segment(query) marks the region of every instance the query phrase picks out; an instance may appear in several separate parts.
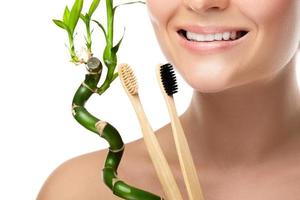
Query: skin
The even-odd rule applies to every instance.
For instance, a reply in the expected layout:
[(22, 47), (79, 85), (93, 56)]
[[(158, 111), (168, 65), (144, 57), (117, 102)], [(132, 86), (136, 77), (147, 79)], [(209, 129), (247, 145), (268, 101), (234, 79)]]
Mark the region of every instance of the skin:
[[(190, 105), (180, 117), (193, 157), (206, 200), (222, 200), (226, 199), (239, 200), (280, 200), (284, 199), (293, 200), (300, 195), (300, 97), (296, 74), (296, 64), (295, 60), (300, 41), (300, 0), (275, 0), (269, 1), (233, 0), (147, 0), (146, 4), (156, 36), (163, 53), (175, 69), (194, 90)], [(74, 158), (62, 164), (51, 174), (43, 186), (38, 196), (38, 200), (100, 199), (113, 200), (117, 199), (105, 185), (99, 181), (99, 167), (103, 165), (107, 150), (102, 150)], [(179, 44), (176, 33), (178, 27), (185, 24), (243, 27), (250, 31), (247, 40), (232, 48), (212, 54), (202, 54), (189, 51)], [(126, 149), (118, 171), (119, 177), (129, 183), (157, 194), (163, 193), (143, 140), (139, 139), (126, 145)], [(170, 123), (155, 132), (182, 192), (184, 199), (188, 199), (176, 152)]]
[[(211, 166), (216, 164), (231, 167), (246, 164), (254, 164), (289, 141), (294, 140), (293, 136), (300, 130), (297, 124), (299, 117), (299, 93), (295, 71), (295, 58), (300, 38), (300, 3), (296, 0), (284, 0), (266, 1), (258, 3), (254, 1), (236, 0), (217, 0), (213, 1), (187, 0), (167, 0), (163, 2), (156, 0), (148, 0), (147, 5), (154, 29), (161, 48), (168, 59), (182, 76), (194, 89), (192, 100), (190, 105), (184, 116), (186, 125), (189, 129), (186, 134), (189, 139), (192, 151), (201, 157), (201, 161)], [(177, 27), (186, 23), (202, 25), (200, 24), (225, 25), (239, 27), (246, 27), (250, 32), (247, 40), (235, 47), (228, 50), (208, 55), (189, 51), (180, 45), (176, 36)]]

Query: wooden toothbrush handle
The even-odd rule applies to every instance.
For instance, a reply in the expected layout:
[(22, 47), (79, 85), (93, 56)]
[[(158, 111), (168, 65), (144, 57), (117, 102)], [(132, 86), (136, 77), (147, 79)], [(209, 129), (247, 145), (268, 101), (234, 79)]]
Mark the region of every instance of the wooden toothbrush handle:
[(138, 97), (133, 97), (132, 102), (138, 118), (143, 134), (145, 143), (148, 151), (151, 158), (157, 174), (160, 181), (162, 185), (164, 191), (167, 198), (167, 200), (183, 200), (183, 199), (177, 184), (170, 168), (161, 148), (153, 131), (149, 124), (139, 99)]
[(173, 98), (174, 97), (167, 96), (167, 103), (171, 120), (172, 129), (176, 147), (182, 171), (190, 200), (204, 200), (203, 193), (200, 184), (198, 176), (193, 160), (192, 155), (190, 151), (189, 146), (179, 119), (176, 112), (175, 104)]

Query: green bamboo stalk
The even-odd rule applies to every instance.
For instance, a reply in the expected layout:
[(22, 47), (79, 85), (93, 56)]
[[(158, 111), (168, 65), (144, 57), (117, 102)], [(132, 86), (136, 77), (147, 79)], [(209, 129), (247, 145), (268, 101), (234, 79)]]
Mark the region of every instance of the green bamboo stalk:
[[(97, 87), (102, 73), (102, 62), (97, 58), (92, 56), (92, 44), (90, 27), (90, 23), (93, 12), (95, 11), (99, 4), (100, 0), (93, 0), (88, 13), (84, 15), (81, 12), (83, 0), (75, 0), (71, 10), (66, 6), (62, 20), (53, 20), (54, 23), (61, 28), (66, 30), (68, 34), (69, 44), (69, 52), (71, 56), (71, 61), (75, 64), (79, 64), (83, 63), (87, 65), (88, 72), (85, 76), (84, 80), (75, 93), (72, 102), (72, 113), (77, 122), (87, 129), (105, 139), (109, 144), (109, 149), (102, 172), (102, 177), (104, 182), (112, 191), (115, 195), (128, 200), (163, 200), (163, 198), (159, 196), (127, 184), (117, 177), (117, 172), (125, 147), (125, 146), (119, 133), (116, 128), (109, 123), (101, 120), (89, 113), (85, 107), (85, 105), (89, 98), (95, 93), (102, 95), (109, 87), (119, 74), (114, 72), (117, 64), (117, 58), (116, 54), (123, 38), (113, 47), (113, 36), (114, 14), (117, 7), (113, 7), (113, 0), (106, 0), (107, 16), (107, 32), (100, 23), (93, 19), (101, 28), (106, 38), (106, 46), (103, 55), (103, 61), (108, 70), (103, 83), (99, 88)], [(83, 20), (86, 26), (86, 44), (89, 55), (89, 59), (86, 61), (79, 59), (75, 52), (74, 39), (74, 31), (79, 17)]]
[(87, 32), (86, 44), (88, 52), (91, 56), (92, 52), (92, 43), (91, 36), (90, 23), (87, 23), (86, 26), (86, 34)]
[(89, 73), (86, 74), (84, 82), (80, 85), (75, 94), (73, 98), (72, 105), (72, 112), (75, 119), (83, 126), (87, 129), (95, 133), (106, 140), (109, 144), (109, 151), (107, 155), (104, 167), (102, 170), (102, 177), (104, 182), (112, 191), (115, 195), (128, 200), (162, 200), (163, 198), (154, 194), (137, 188), (133, 186), (127, 184), (121, 180), (117, 176), (117, 172), (125, 147), (121, 137), (117, 129), (107, 122), (101, 134), (97, 127), (97, 123), (104, 122), (95, 117), (86, 110), (85, 104), (92, 95), (92, 94), (96, 92), (97, 86), (101, 76), (102, 68), (102, 64), (97, 67), (89, 70)]
[(106, 0), (107, 21), (106, 41), (106, 46), (103, 52), (103, 60), (108, 70), (107, 71), (107, 75), (103, 83), (97, 91), (97, 93), (101, 95), (102, 94), (108, 89), (113, 80), (112, 80), (116, 65), (117, 65), (117, 59), (116, 54), (112, 51), (113, 45), (113, 37), (114, 15), (113, 4), (111, 0)]

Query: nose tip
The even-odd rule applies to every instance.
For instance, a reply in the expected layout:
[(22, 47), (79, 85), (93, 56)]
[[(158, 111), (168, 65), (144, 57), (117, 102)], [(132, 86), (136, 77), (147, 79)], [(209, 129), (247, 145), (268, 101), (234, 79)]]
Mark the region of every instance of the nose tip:
[(184, 3), (188, 8), (189, 9), (199, 13), (203, 13), (208, 11), (209, 10), (224, 10), (228, 5), (228, 1), (230, 0), (183, 0)]

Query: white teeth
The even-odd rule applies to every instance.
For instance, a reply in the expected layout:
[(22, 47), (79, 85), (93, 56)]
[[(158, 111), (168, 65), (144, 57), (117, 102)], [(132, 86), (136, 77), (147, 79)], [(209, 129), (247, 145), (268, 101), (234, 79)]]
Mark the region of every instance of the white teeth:
[(199, 34), (187, 31), (186, 34), (187, 38), (190, 40), (202, 42), (208, 41), (212, 41), (216, 40), (217, 41), (226, 40), (226, 41), (231, 39), (234, 40), (238, 38), (238, 35), (236, 31), (231, 32), (227, 32), (212, 34)]
[(236, 32), (231, 32), (230, 38), (234, 40), (235, 38), (236, 40), (237, 34)]
[(222, 40), (223, 36), (223, 34), (222, 33), (219, 33), (215, 34), (215, 40), (220, 41)]
[(193, 33), (191, 32), (186, 32), (187, 36), (187, 38), (191, 40), (202, 41), (207, 41), (209, 40), (206, 40), (210, 38), (206, 38), (206, 35)]
[(197, 41), (205, 41), (206, 40), (205, 35), (200, 35), (194, 34), (194, 38), (195, 37)]
[(230, 32), (224, 32), (223, 35), (223, 39), (225, 40), (229, 40), (230, 36)]
[(205, 41), (213, 41), (214, 39), (214, 35), (212, 34), (207, 34), (209, 35), (205, 35)]

